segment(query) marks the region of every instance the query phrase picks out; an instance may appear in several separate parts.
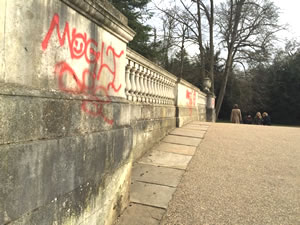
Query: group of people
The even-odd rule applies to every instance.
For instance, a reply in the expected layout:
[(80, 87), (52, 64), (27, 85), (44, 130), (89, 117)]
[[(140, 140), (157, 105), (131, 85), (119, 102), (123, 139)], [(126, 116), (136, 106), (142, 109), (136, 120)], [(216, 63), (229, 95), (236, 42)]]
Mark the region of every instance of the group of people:
[(246, 124), (266, 125), (271, 125), (271, 119), (267, 112), (265, 112), (262, 114), (259, 112), (258, 111), (253, 119), (251, 115), (247, 115), (244, 120), (244, 122), (242, 119), (241, 110), (239, 109), (237, 104), (235, 104), (232, 110), (230, 120), (233, 123), (239, 123), (243, 122)]

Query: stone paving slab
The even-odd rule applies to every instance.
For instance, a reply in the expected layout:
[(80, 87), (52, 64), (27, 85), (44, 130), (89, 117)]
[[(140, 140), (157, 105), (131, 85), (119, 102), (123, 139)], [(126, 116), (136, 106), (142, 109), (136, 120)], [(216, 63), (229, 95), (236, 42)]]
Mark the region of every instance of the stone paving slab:
[(211, 122), (204, 122), (198, 121), (194, 121), (188, 124), (198, 125), (209, 126), (211, 125)]
[(192, 156), (176, 154), (168, 152), (160, 151), (153, 151), (149, 154), (148, 154), (139, 161), (139, 163), (141, 163), (151, 165), (167, 167), (171, 168), (182, 169), (186, 169), (186, 168), (192, 157)]
[(181, 128), (186, 129), (190, 129), (200, 131), (207, 131), (209, 127), (207, 126), (197, 125), (189, 124), (184, 126)]
[(131, 203), (122, 216), (120, 217), (115, 225), (159, 225), (160, 221), (162, 217), (165, 212), (165, 210), (163, 209), (147, 206), (144, 205)]
[(183, 170), (168, 168), (163, 167), (159, 167), (151, 165), (137, 163), (137, 164), (134, 165), (132, 172), (132, 180), (136, 181), (140, 181), (150, 183), (168, 186), (174, 187), (178, 187), (177, 186), (184, 172)]
[(195, 154), (196, 148), (195, 146), (177, 145), (179, 144), (165, 143), (163, 142), (159, 144), (159, 145), (155, 150), (168, 152), (180, 154), (186, 155), (190, 155), (191, 156)]
[(207, 131), (202, 131), (201, 129), (200, 131), (193, 129), (181, 128), (177, 128), (173, 130), (170, 134), (172, 135), (176, 135), (188, 137), (201, 138), (203, 138), (206, 132)]
[(202, 139), (197, 138), (187, 137), (173, 135), (169, 135), (163, 139), (162, 142), (165, 142), (169, 143), (185, 145), (190, 146), (195, 146), (195, 147), (199, 145), (201, 140)]
[(166, 209), (170, 200), (172, 199), (172, 196), (176, 188), (159, 185), (146, 183), (135, 181), (136, 182), (132, 182), (131, 186), (130, 197), (130, 201), (134, 203), (138, 203), (150, 206), (153, 206)]

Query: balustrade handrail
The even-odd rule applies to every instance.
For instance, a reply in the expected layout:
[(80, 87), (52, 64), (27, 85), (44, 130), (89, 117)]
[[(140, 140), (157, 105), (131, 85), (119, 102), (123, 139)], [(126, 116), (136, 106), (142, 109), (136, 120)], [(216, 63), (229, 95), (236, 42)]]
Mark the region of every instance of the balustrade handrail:
[(185, 80), (181, 78), (178, 80), (178, 83), (180, 83), (192, 89), (193, 90), (197, 91), (200, 95), (206, 96), (206, 93), (203, 92), (197, 87)]
[(156, 72), (162, 73), (163, 74), (169, 78), (175, 81), (177, 81), (178, 78), (173, 74), (164, 69), (138, 53), (131, 49), (127, 47), (127, 58), (136, 62), (146, 67), (148, 67), (152, 70)]
[(175, 93), (176, 87), (177, 77), (152, 62), (134, 51), (128, 48), (127, 48), (125, 76), (125, 80), (126, 84), (125, 88), (125, 92), (128, 100), (138, 102), (153, 104), (162, 104), (175, 105)]

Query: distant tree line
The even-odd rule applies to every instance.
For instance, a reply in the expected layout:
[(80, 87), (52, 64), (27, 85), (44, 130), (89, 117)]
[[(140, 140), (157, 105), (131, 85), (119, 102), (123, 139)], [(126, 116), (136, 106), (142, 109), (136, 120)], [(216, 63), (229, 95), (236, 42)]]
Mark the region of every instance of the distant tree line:
[[(288, 42), (285, 50), (279, 50), (274, 47), (275, 33), (283, 28), (278, 24), (279, 10), (271, 0), (225, 0), (216, 7), (213, 0), (176, 0), (177, 4), (169, 4), (167, 8), (156, 6), (160, 14), (154, 14), (161, 19), (161, 27), (144, 23), (154, 15), (147, 7), (151, 0), (108, 0), (128, 18), (128, 25), (137, 32), (135, 38), (129, 43), (129, 47), (158, 64), (177, 76), (183, 78), (201, 89), (203, 77), (210, 77), (213, 83), (212, 91), (217, 97), (216, 111), (219, 119), (228, 119), (233, 105), (238, 102), (244, 114), (254, 115), (257, 111), (267, 111), (275, 123), (294, 124), (300, 124), (300, 95), (299, 90), (300, 80), (300, 55), (296, 43)], [(194, 56), (190, 56), (187, 51), (187, 45), (193, 45), (198, 51)]]
[(287, 49), (277, 51), (276, 55), (272, 62), (263, 64), (264, 63), (257, 64), (246, 71), (247, 75), (243, 72), (234, 72), (229, 78), (228, 85), (228, 89), (225, 96), (222, 110), (219, 118), (228, 119), (231, 111), (232, 105), (236, 103), (239, 104), (244, 116), (248, 114), (254, 116), (258, 112), (268, 112), (272, 119), (273, 123), (278, 124), (300, 125), (300, 49), (296, 48), (292, 52)]

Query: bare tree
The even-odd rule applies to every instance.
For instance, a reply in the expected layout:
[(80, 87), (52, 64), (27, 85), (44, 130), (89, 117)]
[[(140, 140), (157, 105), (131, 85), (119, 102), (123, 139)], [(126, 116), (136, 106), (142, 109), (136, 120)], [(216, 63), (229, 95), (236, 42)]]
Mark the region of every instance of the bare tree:
[(163, 36), (163, 41), (162, 46), (164, 66), (166, 68), (168, 68), (169, 60), (169, 51), (175, 44), (175, 37), (174, 37), (176, 25), (176, 21), (174, 17), (170, 16), (171, 15), (172, 15), (175, 8), (167, 10), (169, 13), (168, 14), (164, 14), (161, 18), (163, 23), (162, 22)]
[(224, 72), (223, 73), (223, 81), (219, 93), (216, 106), (216, 115), (218, 117), (226, 90), (228, 78), (232, 70), (234, 63), (243, 63), (243, 60), (247, 60), (252, 53), (257, 51), (264, 52), (272, 45), (272, 40), (275, 38), (273, 34), (282, 28), (278, 24), (278, 8), (269, 0), (228, 0), (224, 3), (222, 3), (217, 13), (218, 17), (217, 23), (220, 29), (220, 34), (223, 44), (227, 51), (227, 55)]
[[(214, 11), (214, 7), (213, 0), (210, 0), (210, 8), (204, 4), (203, 0), (194, 0), (188, 1), (180, 0), (183, 10), (178, 10), (174, 12), (170, 13), (170, 11), (157, 7), (158, 9), (172, 17), (180, 24), (181, 24), (184, 32), (181, 33), (185, 35), (182, 36), (181, 51), (185, 41), (191, 41), (198, 44), (201, 65), (200, 72), (200, 77), (206, 77), (205, 64), (206, 59), (205, 56), (205, 50), (203, 42), (203, 24), (202, 17), (205, 16), (208, 22), (210, 29), (210, 52), (211, 58), (210, 56), (211, 63), (210, 70), (209, 74), (213, 81), (214, 50), (213, 39)], [(185, 36), (187, 33), (191, 34), (186, 37)]]

